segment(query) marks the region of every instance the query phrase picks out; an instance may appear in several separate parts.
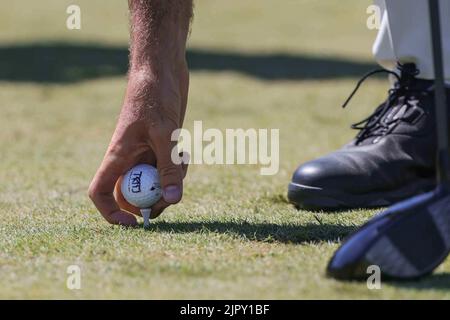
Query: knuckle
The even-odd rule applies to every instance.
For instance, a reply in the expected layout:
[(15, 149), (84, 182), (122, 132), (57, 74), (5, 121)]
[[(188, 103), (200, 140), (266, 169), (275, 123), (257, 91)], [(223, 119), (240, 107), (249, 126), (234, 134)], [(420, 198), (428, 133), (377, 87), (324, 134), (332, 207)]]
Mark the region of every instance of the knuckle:
[(108, 152), (108, 156), (116, 161), (119, 161), (124, 155), (128, 154), (129, 151), (124, 144), (114, 144), (110, 146)]
[(90, 199), (91, 199), (94, 203), (97, 198), (98, 194), (98, 193), (97, 189), (94, 184), (91, 184), (88, 189), (88, 195)]

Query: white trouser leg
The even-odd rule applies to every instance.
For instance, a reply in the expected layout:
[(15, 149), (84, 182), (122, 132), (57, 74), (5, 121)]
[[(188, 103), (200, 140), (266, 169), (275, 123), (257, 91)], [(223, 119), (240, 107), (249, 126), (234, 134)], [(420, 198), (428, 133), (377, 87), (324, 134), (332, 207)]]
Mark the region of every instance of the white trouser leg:
[[(418, 78), (425, 79), (434, 79), (430, 24), (429, 15), (428, 0), (375, 0), (375, 4), (379, 5), (382, 10), (382, 20), (381, 27), (373, 47), (373, 54), (378, 63), (388, 70), (395, 70), (396, 61), (403, 63), (414, 62), (420, 71)], [(450, 0), (440, 0), (440, 8), (444, 55), (444, 64), (446, 79), (450, 83)]]

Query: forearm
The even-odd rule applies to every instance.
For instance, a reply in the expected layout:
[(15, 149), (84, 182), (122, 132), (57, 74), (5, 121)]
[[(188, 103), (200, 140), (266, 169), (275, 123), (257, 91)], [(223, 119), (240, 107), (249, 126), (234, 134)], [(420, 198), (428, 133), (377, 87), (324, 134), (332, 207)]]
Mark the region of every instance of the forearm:
[(121, 203), (120, 186), (114, 197), (114, 187), (121, 176), (134, 165), (144, 162), (157, 166), (164, 197), (151, 207), (153, 219), (159, 216), (165, 208), (181, 200), (186, 167), (175, 164), (172, 160), (172, 151), (176, 144), (171, 138), (174, 131), (182, 126), (186, 108), (189, 83), (189, 76), (185, 58), (186, 44), (192, 12), (192, 0), (129, 0), (131, 23), (130, 67), (126, 95), (118, 122), (105, 157), (89, 188), (89, 195), (106, 220), (113, 224), (136, 225), (136, 219), (124, 209), (139, 215), (140, 209)]
[(130, 73), (146, 70), (151, 72), (158, 73), (165, 68), (177, 67), (180, 64), (185, 64), (185, 58), (186, 44), (192, 13), (192, 0), (129, 0), (131, 27), (130, 66)]

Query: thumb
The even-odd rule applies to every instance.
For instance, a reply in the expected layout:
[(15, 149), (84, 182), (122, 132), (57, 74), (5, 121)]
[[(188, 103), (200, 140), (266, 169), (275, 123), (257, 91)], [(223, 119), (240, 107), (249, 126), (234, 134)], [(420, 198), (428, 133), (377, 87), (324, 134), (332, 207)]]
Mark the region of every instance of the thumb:
[(183, 191), (183, 178), (184, 174), (182, 166), (178, 164), (174, 163), (171, 157), (172, 153), (172, 148), (177, 146), (175, 143), (170, 143), (163, 146), (159, 146), (156, 153), (157, 163), (157, 167), (160, 178), (161, 185), (163, 192), (163, 197), (164, 201), (170, 204), (174, 204), (179, 202), (181, 200)]

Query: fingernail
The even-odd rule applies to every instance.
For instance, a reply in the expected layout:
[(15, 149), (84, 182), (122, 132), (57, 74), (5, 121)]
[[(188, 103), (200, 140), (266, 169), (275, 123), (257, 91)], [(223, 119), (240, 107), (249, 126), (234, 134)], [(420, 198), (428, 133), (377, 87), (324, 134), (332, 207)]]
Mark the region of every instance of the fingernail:
[(170, 203), (174, 203), (178, 202), (181, 198), (181, 190), (178, 186), (174, 185), (170, 185), (170, 186), (165, 187), (163, 191), (163, 197), (166, 202)]

